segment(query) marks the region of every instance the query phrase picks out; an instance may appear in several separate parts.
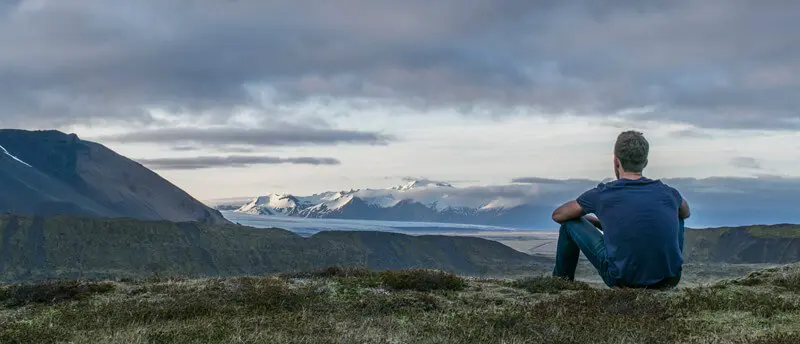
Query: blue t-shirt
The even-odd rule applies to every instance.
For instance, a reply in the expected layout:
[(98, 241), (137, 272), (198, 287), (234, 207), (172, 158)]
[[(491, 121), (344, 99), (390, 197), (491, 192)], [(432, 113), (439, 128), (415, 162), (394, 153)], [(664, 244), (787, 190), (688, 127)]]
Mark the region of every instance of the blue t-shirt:
[(603, 184), (582, 194), (577, 201), (587, 214), (594, 213), (601, 222), (607, 254), (609, 272), (611, 276), (630, 285), (650, 285), (670, 277), (676, 277), (681, 270), (683, 259), (679, 236), (679, 209), (683, 198), (677, 190), (664, 184), (659, 180), (642, 178), (637, 180), (622, 179)]

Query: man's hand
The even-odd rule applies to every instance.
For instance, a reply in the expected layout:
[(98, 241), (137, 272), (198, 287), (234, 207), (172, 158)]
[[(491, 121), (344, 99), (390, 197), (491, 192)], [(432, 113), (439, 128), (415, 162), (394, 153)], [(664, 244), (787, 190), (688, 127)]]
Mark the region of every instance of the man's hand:
[(684, 200), (683, 200), (679, 208), (679, 218), (682, 219), (686, 219), (690, 217), (691, 213), (688, 203)]
[(592, 215), (587, 215), (583, 217), (599, 229), (602, 229), (602, 226), (600, 221), (596, 216)]
[(564, 204), (558, 208), (553, 212), (552, 217), (553, 221), (558, 223), (562, 223), (568, 221), (581, 218), (584, 214), (583, 208), (575, 201), (571, 201)]

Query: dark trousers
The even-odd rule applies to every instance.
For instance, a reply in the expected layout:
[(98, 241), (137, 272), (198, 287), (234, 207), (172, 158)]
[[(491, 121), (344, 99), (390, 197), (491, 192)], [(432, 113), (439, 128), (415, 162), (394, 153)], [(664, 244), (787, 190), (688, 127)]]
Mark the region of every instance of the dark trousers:
[[(609, 264), (603, 234), (600, 230), (584, 218), (568, 221), (561, 225), (557, 246), (556, 264), (552, 276), (573, 280), (581, 252), (583, 252), (586, 257), (597, 270), (604, 283), (610, 287), (645, 288), (661, 289), (676, 287), (680, 280), (680, 275), (666, 279), (652, 285), (628, 285), (614, 278), (610, 273), (608, 268)], [(680, 220), (679, 243), (683, 251), (684, 221)]]

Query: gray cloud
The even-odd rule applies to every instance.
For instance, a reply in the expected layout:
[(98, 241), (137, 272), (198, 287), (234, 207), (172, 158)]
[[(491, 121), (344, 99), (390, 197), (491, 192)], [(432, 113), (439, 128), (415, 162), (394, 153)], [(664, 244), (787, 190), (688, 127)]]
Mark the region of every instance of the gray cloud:
[(333, 158), (304, 157), (284, 158), (268, 156), (202, 156), (200, 157), (176, 158), (137, 159), (138, 162), (146, 166), (155, 170), (193, 170), (220, 167), (238, 168), (256, 165), (281, 164), (327, 165), (339, 165), (340, 161)]
[(285, 105), (313, 98), (357, 99), (419, 107), (446, 107), (464, 110), (526, 106), (557, 114), (566, 111), (605, 115), (633, 108), (652, 107), (654, 111), (631, 117), (686, 122), (702, 127), (797, 129), (800, 86), (800, 37), (788, 33), (800, 31), (800, 2), (789, 0), (758, 2), (743, 0), (559, 1), (545, 0), (399, 1), (385, 0), (212, 1), (152, 0), (130, 1), (84, 0), (80, 1), (12, 1), (0, 6), (0, 114), (4, 125), (47, 126), (96, 120), (149, 123), (148, 109), (159, 108), (221, 120), (237, 109), (257, 109), (264, 116), (274, 116)]
[(183, 152), (190, 151), (194, 151), (198, 150), (198, 147), (194, 146), (175, 146), (171, 148), (174, 151), (179, 151)]
[(671, 136), (681, 138), (712, 138), (712, 135), (697, 129), (685, 129), (670, 133)]
[(760, 161), (754, 158), (750, 157), (736, 157), (732, 158), (730, 162), (732, 166), (740, 168), (749, 169), (761, 169)]
[(587, 179), (568, 179), (564, 180), (554, 179), (535, 177), (521, 177), (512, 179), (512, 183), (531, 184), (579, 184), (581, 185), (592, 184), (592, 183), (596, 184), (598, 183)]
[[(400, 179), (404, 182), (418, 182), (421, 184), (453, 184), (460, 183), (475, 182), (468, 180), (451, 180), (433, 179), (425, 177), (404, 176)], [(393, 178), (386, 178), (389, 179), (395, 179)]]
[(269, 146), (295, 146), (349, 144), (363, 144), (384, 145), (395, 138), (390, 136), (372, 132), (330, 129), (324, 129), (290, 126), (279, 128), (255, 128), (251, 129), (243, 128), (221, 127), (204, 129), (194, 128), (168, 128), (140, 131), (123, 134), (97, 138), (100, 141), (127, 143), (155, 143), (193, 145), (219, 147), (223, 150), (230, 151), (237, 151), (243, 147), (228, 147), (232, 145), (245, 145), (258, 147)]

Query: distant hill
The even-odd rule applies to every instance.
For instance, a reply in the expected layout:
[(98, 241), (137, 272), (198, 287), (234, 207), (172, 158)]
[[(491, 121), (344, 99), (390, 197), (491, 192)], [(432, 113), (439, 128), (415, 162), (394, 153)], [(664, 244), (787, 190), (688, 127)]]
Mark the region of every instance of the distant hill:
[(685, 237), (686, 256), (689, 261), (739, 263), (774, 263), (778, 264), (800, 262), (800, 225), (781, 224), (781, 225), (730, 227), (688, 230)]
[(543, 272), (552, 268), (552, 260), (529, 256), (496, 242), (477, 238), (430, 236), (415, 236), (378, 232), (325, 232), (306, 239), (283, 229), (259, 229), (235, 225), (211, 225), (194, 222), (140, 221), (129, 219), (102, 219), (63, 217), (34, 217), (0, 216), (0, 281), (58, 278), (110, 278), (124, 276), (148, 276), (154, 274), (200, 276), (229, 276), (318, 269), (329, 266), (364, 266), (377, 270), (425, 267), (467, 274), (493, 275)]
[(29, 215), (72, 215), (114, 218), (124, 217), (148, 220), (193, 221), (220, 224), (229, 222), (217, 211), (204, 205), (179, 188), (143, 166), (114, 152), (100, 144), (82, 140), (73, 134), (67, 134), (57, 131), (30, 131), (5, 129), (0, 132), (0, 212)]

